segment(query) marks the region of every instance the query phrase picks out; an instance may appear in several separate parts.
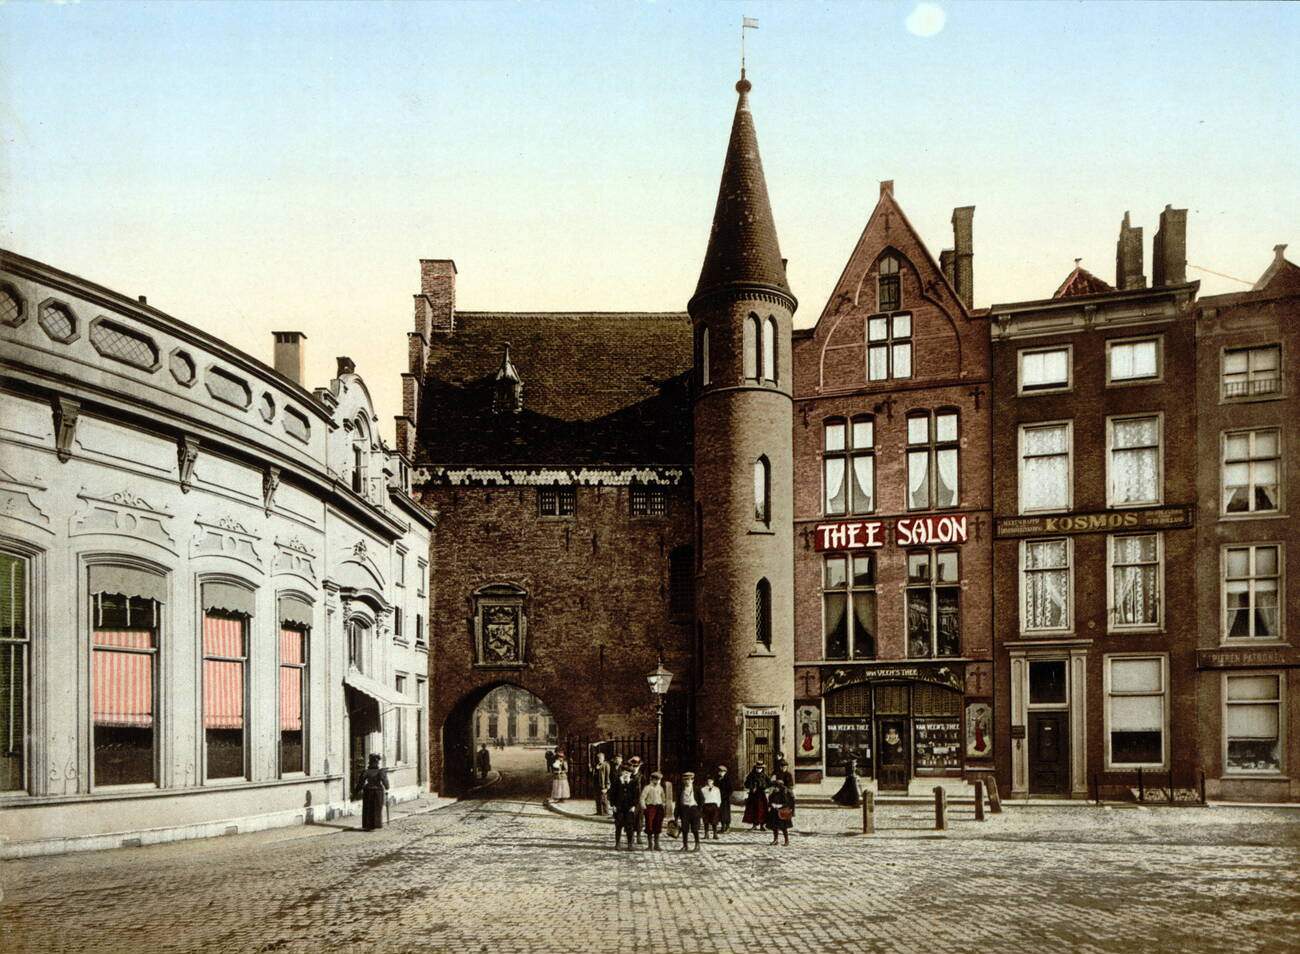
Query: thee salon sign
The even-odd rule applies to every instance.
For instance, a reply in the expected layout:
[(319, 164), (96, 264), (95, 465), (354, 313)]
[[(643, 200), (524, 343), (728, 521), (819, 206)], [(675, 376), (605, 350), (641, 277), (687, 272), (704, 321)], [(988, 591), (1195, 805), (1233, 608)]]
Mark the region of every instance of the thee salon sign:
[[(966, 515), (947, 515), (896, 519), (893, 523), (892, 542), (898, 546), (914, 546), (936, 544), (962, 544), (968, 541), (968, 519)], [(884, 546), (889, 536), (887, 522), (878, 520), (857, 520), (820, 524), (816, 526), (814, 534), (816, 550), (820, 552), (878, 548)]]

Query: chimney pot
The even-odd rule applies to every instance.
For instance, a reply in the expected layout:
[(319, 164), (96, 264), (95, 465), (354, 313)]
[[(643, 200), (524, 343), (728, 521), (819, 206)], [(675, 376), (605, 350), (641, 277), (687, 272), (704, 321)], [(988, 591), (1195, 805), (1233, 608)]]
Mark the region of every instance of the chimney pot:
[(883, 180), (879, 182), (880, 196), (889, 195), (893, 196), (894, 188), (894, 180)]
[(1278, 244), (1274, 246), (1275, 258), (1278, 262), (1284, 260), (1284, 254), (1288, 244)]
[(138, 295), (138, 303), (147, 305), (147, 297), (144, 295)]
[(416, 299), (416, 332), (428, 338), (435, 332), (450, 333), (454, 331), (456, 266), (453, 260), (420, 259), (421, 290)]
[(953, 266), (954, 284), (959, 298), (967, 308), (973, 308), (973, 220), (975, 206), (955, 207), (951, 220), (954, 232), (954, 251)]
[(273, 361), (275, 371), (299, 385), (303, 384), (303, 342), (306, 338), (305, 334), (295, 331), (274, 331)]
[(1174, 209), (1168, 203), (1160, 215), (1160, 224), (1153, 241), (1153, 286), (1179, 285), (1186, 282), (1186, 209)]
[(1116, 248), (1116, 278), (1115, 287), (1120, 290), (1142, 289), (1146, 287), (1146, 277), (1143, 271), (1143, 229), (1130, 227), (1130, 213), (1126, 210), (1122, 220)]

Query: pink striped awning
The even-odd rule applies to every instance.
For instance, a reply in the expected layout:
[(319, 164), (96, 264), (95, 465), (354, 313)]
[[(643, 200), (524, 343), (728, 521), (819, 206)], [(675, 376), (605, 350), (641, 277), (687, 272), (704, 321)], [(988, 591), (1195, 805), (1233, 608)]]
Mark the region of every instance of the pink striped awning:
[(299, 630), (285, 628), (280, 631), (280, 654), (281, 662), (279, 687), (280, 731), (301, 731), (303, 727), (303, 680), (305, 669), (300, 667), (305, 661), (304, 647), (305, 633)]
[(203, 719), (205, 729), (238, 729), (244, 727), (245, 678), (244, 650), (245, 622), (243, 618), (227, 618), (205, 614), (203, 622), (203, 645), (205, 657), (219, 656), (236, 657), (232, 659), (219, 659), (205, 658), (203, 664)]
[(96, 725), (146, 727), (153, 725), (153, 653), (124, 651), (134, 649), (153, 649), (153, 632), (148, 630), (106, 631), (101, 630), (94, 633), (95, 649), (92, 660), (92, 706), (93, 720)]

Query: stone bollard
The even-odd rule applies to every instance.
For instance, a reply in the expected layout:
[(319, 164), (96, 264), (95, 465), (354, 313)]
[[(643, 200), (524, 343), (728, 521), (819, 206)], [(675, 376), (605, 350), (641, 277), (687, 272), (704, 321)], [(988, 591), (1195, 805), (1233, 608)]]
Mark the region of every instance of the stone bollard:
[(975, 821), (985, 821), (984, 800), (984, 785), (981, 780), (977, 779), (973, 782), (974, 794)]
[(989, 809), (992, 814), (997, 814), (1002, 812), (1002, 808), (997, 784), (995, 776), (990, 774), (987, 778), (987, 783), (989, 803)]
[(868, 790), (863, 793), (862, 812), (862, 822), (863, 834), (874, 834), (875, 830), (875, 791)]
[(933, 788), (935, 799), (935, 830), (939, 831), (943, 831), (947, 829), (946, 818), (946, 792), (940, 785)]

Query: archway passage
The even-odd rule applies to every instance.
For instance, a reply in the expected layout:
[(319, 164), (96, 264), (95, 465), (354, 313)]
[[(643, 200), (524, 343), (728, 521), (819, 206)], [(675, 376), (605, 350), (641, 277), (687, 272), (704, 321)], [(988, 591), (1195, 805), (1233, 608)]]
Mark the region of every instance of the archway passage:
[(444, 789), (449, 793), (464, 797), (536, 799), (546, 798), (551, 788), (547, 754), (555, 749), (559, 735), (557, 722), (547, 705), (532, 692), (512, 684), (498, 684), (467, 697), (449, 716), (444, 727)]

